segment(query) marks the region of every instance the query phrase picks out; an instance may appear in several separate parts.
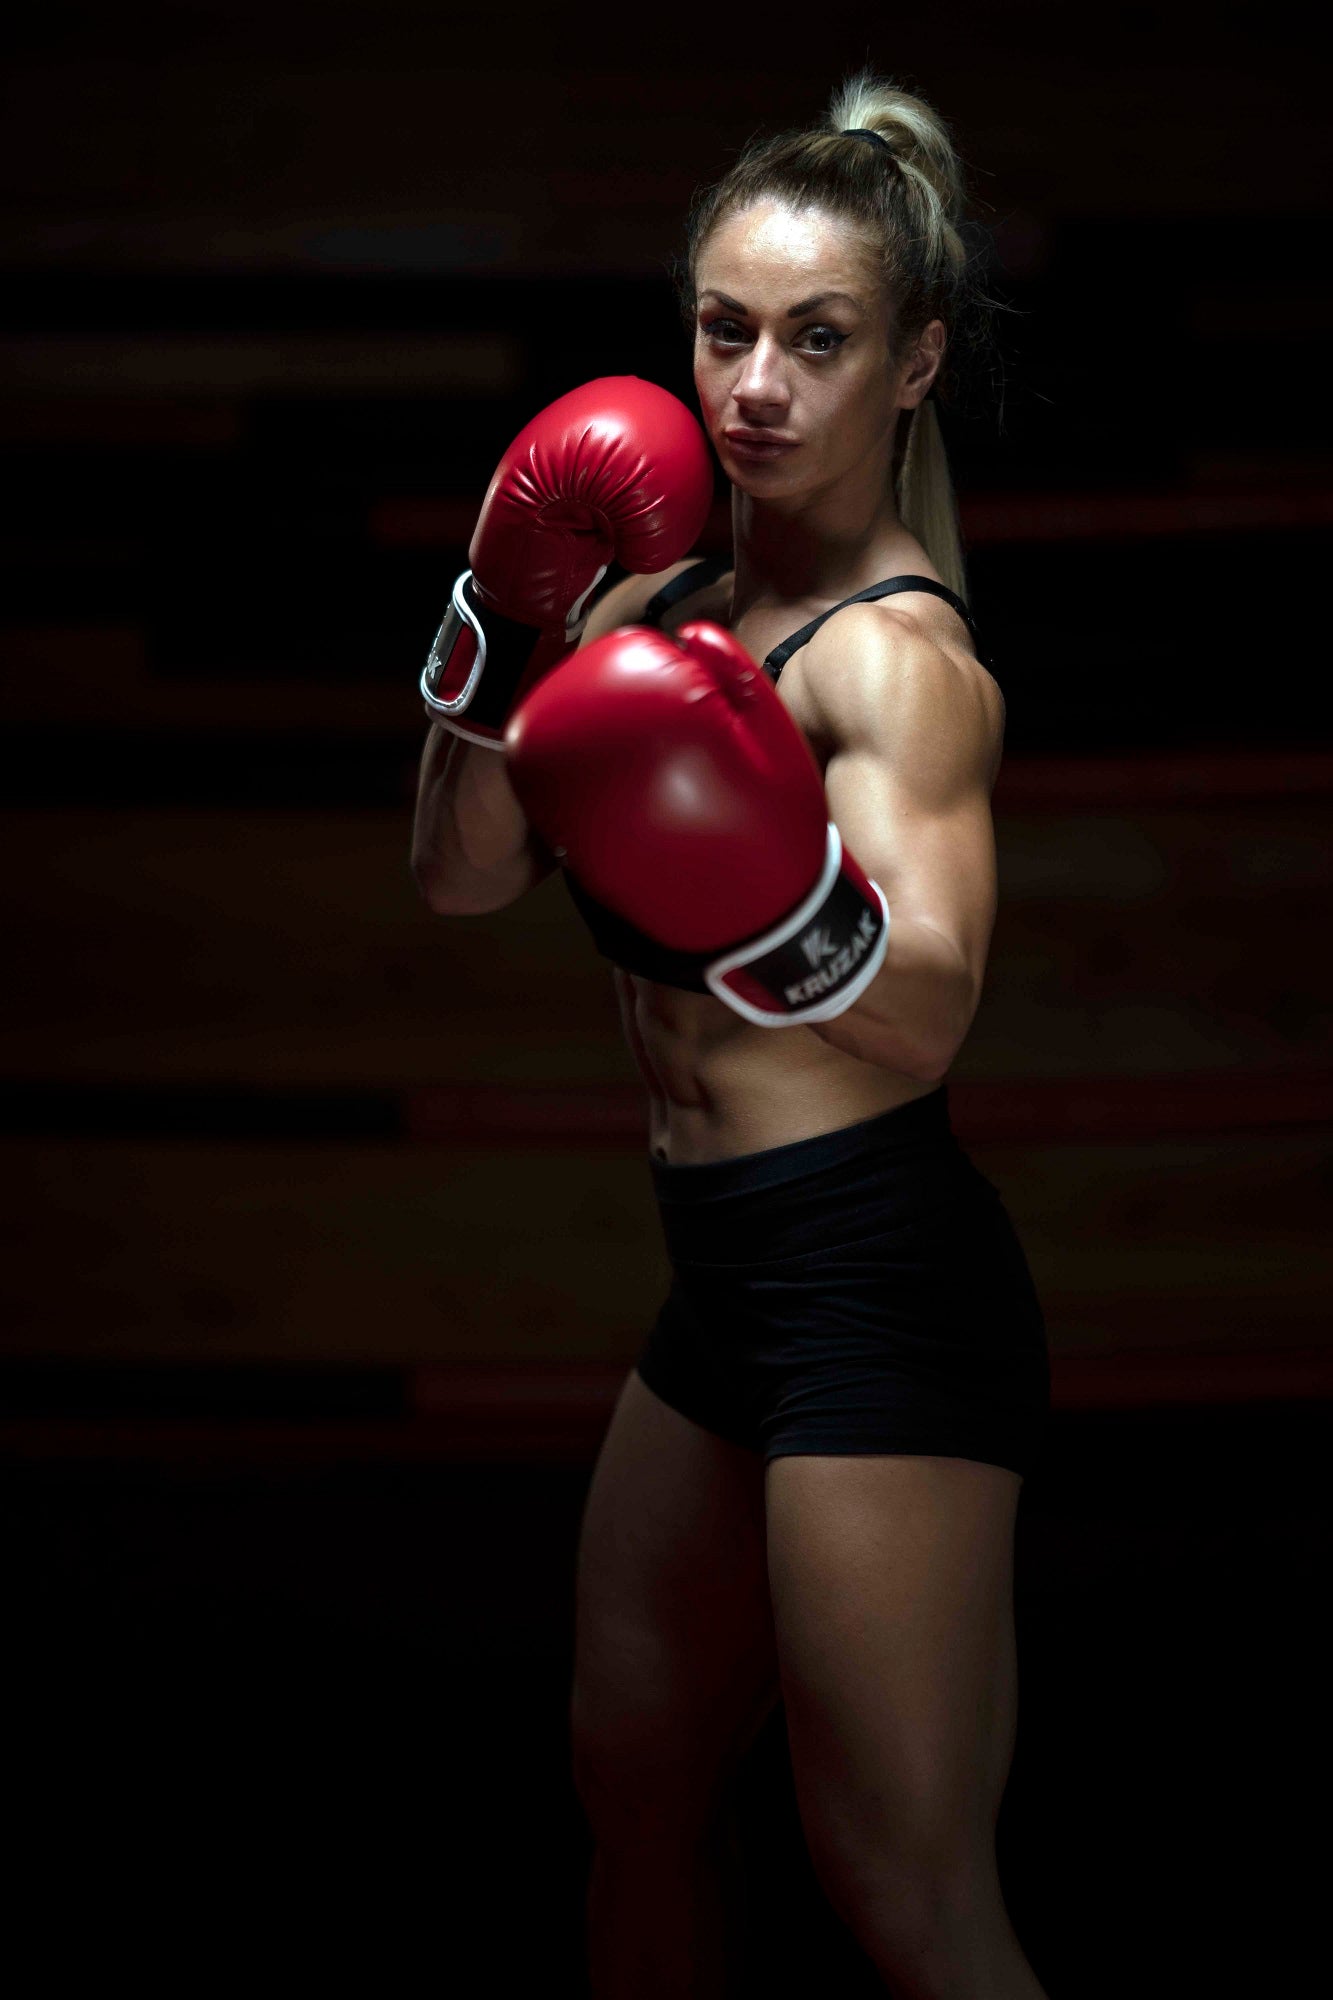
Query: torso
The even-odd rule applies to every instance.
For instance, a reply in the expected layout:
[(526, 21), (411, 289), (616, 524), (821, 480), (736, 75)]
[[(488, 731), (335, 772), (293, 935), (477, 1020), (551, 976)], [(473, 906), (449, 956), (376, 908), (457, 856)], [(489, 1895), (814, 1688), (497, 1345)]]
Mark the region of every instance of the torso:
[[(765, 1149), (841, 1128), (925, 1095), (939, 1085), (868, 1063), (833, 1047), (809, 1027), (763, 1028), (750, 1024), (717, 998), (654, 982), (616, 967), (615, 983), (626, 1040), (649, 1094), (649, 1148), (657, 1159), (677, 1164), (700, 1163)], [(731, 622), (731, 572), (672, 608), (661, 619), (665, 632), (698, 617), (728, 626), (758, 661), (828, 605), (760, 608)], [(809, 743), (823, 773), (833, 748), (823, 731), (813, 686), (821, 662), (837, 646), (835, 618), (786, 662), (776, 690)], [(947, 603), (924, 592), (902, 592), (891, 600), (896, 617), (908, 616), (938, 644), (959, 657), (961, 670), (982, 673), (964, 623)], [(683, 563), (657, 576), (635, 580), (640, 608), (669, 577), (690, 566)], [(918, 555), (878, 574), (935, 574)], [(620, 622), (633, 622), (632, 608)]]

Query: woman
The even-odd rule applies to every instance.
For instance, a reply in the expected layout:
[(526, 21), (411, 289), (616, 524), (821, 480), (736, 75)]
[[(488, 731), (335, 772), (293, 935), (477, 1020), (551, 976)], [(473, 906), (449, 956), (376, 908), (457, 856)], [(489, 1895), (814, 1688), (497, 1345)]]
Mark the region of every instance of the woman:
[[(973, 645), (946, 463), (930, 399), (950, 341), (975, 304), (960, 236), (960, 173), (945, 127), (925, 101), (865, 75), (844, 87), (815, 131), (754, 145), (693, 210), (686, 288), (703, 422), (734, 489), (731, 562), (677, 562), (608, 590), (587, 621), (584, 646), (624, 627), (715, 620), (766, 668), (822, 770), (829, 816), (892, 913), (885, 953), (871, 985), (836, 1016), (768, 1033), (717, 998), (621, 968), (615, 974), (625, 1031), (649, 1093), (651, 1168), (674, 1276), (671, 1292), (619, 1400), (590, 1485), (579, 1552), (573, 1731), (576, 1777), (597, 1845), (588, 1908), (596, 2000), (723, 1993), (731, 1915), (728, 1780), (780, 1695), (785, 1704), (797, 1798), (814, 1865), (831, 1901), (895, 1994), (1033, 2000), (1043, 1992), (1008, 1922), (995, 1866), (995, 1826), (1014, 1746), (1017, 1689), (1012, 1592), (1014, 1510), (1049, 1401), (1045, 1332), (1025, 1262), (999, 1199), (952, 1138), (943, 1079), (976, 1011), (994, 914), (995, 869), (989, 798), (1002, 753), (1003, 699)], [(435, 908), (497, 908), (554, 866), (483, 749), (453, 776), (456, 823), (480, 828)], [(438, 761), (424, 770), (418, 851), (440, 845), (428, 801), (444, 782)]]

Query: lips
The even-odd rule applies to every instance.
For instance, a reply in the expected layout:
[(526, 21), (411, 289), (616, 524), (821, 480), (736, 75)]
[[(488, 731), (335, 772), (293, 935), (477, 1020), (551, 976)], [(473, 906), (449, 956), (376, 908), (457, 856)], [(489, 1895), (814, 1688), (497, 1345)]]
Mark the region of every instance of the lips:
[(737, 456), (757, 459), (776, 458), (796, 448), (798, 441), (778, 434), (755, 431), (727, 430), (724, 434), (728, 444)]

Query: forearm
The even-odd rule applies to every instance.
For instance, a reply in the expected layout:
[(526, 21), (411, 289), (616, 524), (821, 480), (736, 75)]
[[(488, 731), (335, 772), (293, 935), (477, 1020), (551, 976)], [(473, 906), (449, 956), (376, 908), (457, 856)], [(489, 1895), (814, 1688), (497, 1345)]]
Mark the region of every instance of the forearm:
[(828, 1022), (808, 1024), (828, 1044), (869, 1063), (933, 1082), (945, 1074), (969, 1030), (979, 996), (977, 983), (954, 943), (931, 925), (891, 916), (885, 958), (877, 974), (858, 1001)]
[(422, 753), (411, 853), (411, 873), (425, 901), (440, 914), (478, 912), (501, 908), (555, 866), (535, 836), (509, 784), (503, 752), (470, 742), (437, 724), (431, 724)]

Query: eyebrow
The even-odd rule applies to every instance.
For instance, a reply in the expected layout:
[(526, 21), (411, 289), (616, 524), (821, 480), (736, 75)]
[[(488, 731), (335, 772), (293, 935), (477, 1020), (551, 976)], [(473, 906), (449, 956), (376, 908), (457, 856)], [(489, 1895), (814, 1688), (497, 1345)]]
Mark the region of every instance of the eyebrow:
[[(786, 315), (789, 319), (800, 317), (831, 301), (838, 300), (849, 304), (858, 311), (865, 311), (859, 301), (851, 295), (838, 291), (830, 291), (808, 298), (787, 309)], [(745, 316), (749, 316), (749, 309), (733, 299), (713, 288), (708, 288), (701, 296), (714, 298), (730, 309)]]

